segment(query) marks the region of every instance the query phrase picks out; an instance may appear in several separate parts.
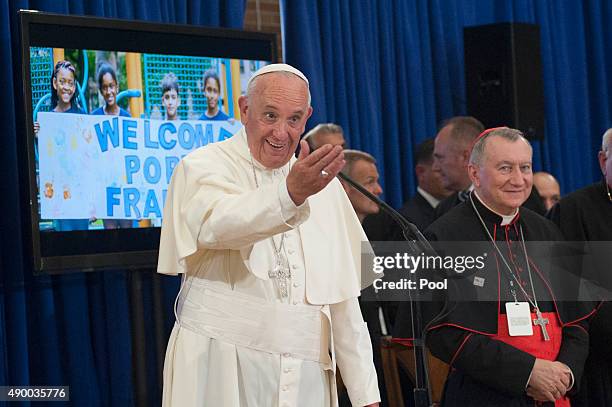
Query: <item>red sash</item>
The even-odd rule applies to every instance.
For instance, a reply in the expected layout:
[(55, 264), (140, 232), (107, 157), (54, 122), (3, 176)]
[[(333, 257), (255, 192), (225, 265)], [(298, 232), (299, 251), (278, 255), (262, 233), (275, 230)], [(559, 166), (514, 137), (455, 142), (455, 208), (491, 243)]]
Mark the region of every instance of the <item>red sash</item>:
[[(560, 349), (562, 338), (562, 328), (557, 317), (556, 313), (552, 312), (542, 313), (543, 318), (548, 318), (549, 322), (546, 326), (547, 332), (551, 341), (544, 341), (541, 328), (538, 324), (533, 326), (534, 335), (530, 336), (510, 336), (508, 332), (507, 316), (504, 314), (499, 314), (498, 319), (498, 334), (491, 338), (503, 342), (530, 354), (537, 358), (553, 361), (557, 358)], [(555, 402), (555, 407), (570, 407), (570, 403), (569, 398), (564, 397)], [(537, 317), (532, 311), (531, 316), (532, 320)]]

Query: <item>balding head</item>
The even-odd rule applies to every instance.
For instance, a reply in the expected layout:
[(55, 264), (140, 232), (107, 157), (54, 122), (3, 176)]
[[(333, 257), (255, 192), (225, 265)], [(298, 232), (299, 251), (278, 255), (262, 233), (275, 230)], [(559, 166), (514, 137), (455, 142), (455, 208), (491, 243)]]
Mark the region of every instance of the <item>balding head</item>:
[(344, 148), (345, 146), (345, 141), (342, 127), (334, 123), (321, 123), (316, 126), (307, 133), (303, 138), (309, 144), (311, 151), (312, 151), (326, 144), (339, 145)]
[(609, 187), (612, 187), (612, 128), (607, 129), (602, 136), (602, 146), (601, 150), (598, 155), (599, 162), (602, 173)]
[(533, 176), (533, 183), (538, 192), (542, 199), (542, 201), (546, 210), (550, 210), (560, 199), (560, 186), (558, 182), (555, 177), (551, 174), (546, 172), (536, 172)]
[(441, 176), (444, 188), (454, 191), (459, 191), (465, 189), (470, 185), (470, 181), (467, 170), (470, 154), (470, 150), (473, 142), (484, 129), (484, 126), (477, 119), (467, 116), (458, 116), (445, 121), (442, 126), (435, 139), (434, 152), (434, 170), (440, 171)]

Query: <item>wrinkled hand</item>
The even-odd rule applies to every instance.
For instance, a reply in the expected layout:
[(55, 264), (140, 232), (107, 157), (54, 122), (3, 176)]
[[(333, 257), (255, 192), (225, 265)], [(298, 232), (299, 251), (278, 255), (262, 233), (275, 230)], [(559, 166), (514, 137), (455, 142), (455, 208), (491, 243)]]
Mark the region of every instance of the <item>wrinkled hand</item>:
[[(334, 147), (328, 144), (317, 149), (311, 153), (307, 142), (302, 140), (301, 142), (301, 150), (297, 161), (292, 167), (287, 177), (286, 183), (289, 194), (294, 203), (298, 206), (302, 204), (308, 197), (317, 193), (327, 186), (343, 167), (345, 163), (342, 147), (338, 146)], [(328, 175), (322, 174), (323, 169)]]
[(565, 364), (555, 361), (549, 361), (541, 359), (536, 359), (529, 382), (527, 390), (527, 395), (538, 401), (548, 401), (552, 402), (564, 396), (570, 386), (571, 380), (570, 370)]

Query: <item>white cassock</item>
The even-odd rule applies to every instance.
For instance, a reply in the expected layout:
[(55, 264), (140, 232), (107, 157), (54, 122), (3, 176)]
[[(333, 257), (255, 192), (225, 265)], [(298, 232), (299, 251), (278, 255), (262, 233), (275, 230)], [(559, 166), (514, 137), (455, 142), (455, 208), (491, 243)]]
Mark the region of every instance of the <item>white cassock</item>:
[[(285, 181), (290, 165), (269, 171), (250, 157), (244, 129), (230, 139), (201, 148), (186, 156), (174, 170), (165, 205), (157, 272), (167, 274), (184, 274), (177, 304), (177, 319), (168, 344), (164, 368), (163, 406), (180, 407), (204, 406), (295, 407), (337, 406), (335, 371), (337, 362), (353, 405), (362, 406), (380, 400), (369, 335), (357, 302), (361, 287), (361, 246), (370, 249), (360, 224), (338, 180), (334, 180), (323, 190), (298, 207), (290, 200)], [(276, 265), (279, 249), (289, 262), (288, 296), (281, 296), (278, 280), (268, 274)]]

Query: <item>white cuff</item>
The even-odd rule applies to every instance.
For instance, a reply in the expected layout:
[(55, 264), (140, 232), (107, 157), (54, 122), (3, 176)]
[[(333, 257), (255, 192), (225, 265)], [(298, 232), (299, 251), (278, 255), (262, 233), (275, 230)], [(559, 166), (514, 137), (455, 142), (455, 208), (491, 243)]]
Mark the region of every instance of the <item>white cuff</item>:
[(302, 205), (298, 206), (294, 203), (289, 194), (285, 179), (279, 183), (278, 190), (279, 201), (281, 208), (281, 216), (285, 225), (293, 228), (298, 225), (302, 221), (309, 216), (309, 210), (308, 199)]
[(567, 390), (568, 391), (570, 391), (573, 387), (575, 382), (574, 375), (570, 368), (568, 366), (568, 369), (570, 373), (571, 381), (569, 386)]

